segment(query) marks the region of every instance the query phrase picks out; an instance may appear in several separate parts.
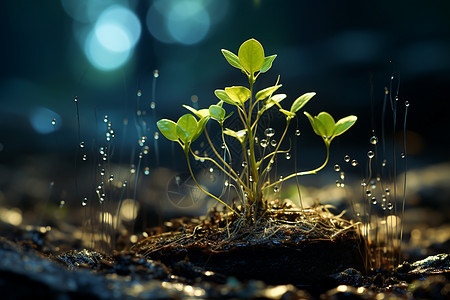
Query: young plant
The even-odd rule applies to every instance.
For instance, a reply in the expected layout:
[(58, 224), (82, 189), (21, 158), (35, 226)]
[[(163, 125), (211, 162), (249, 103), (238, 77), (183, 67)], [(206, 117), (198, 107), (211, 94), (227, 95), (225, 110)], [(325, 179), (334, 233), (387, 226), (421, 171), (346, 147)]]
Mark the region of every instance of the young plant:
[[(259, 215), (267, 209), (267, 201), (265, 197), (270, 189), (293, 177), (302, 175), (315, 174), (326, 166), (329, 158), (329, 149), (332, 140), (349, 129), (357, 120), (357, 116), (348, 116), (336, 122), (329, 113), (323, 112), (314, 117), (304, 111), (315, 133), (323, 139), (326, 149), (326, 159), (322, 165), (313, 170), (294, 173), (271, 183), (269, 174), (277, 154), (288, 153), (279, 149), (285, 136), (291, 121), (296, 115), (316, 93), (312, 92), (306, 93), (297, 98), (292, 104), (289, 110), (283, 108), (280, 103), (288, 96), (275, 93), (280, 87), (279, 77), (274, 85), (255, 92), (254, 85), (259, 76), (268, 71), (277, 55), (265, 56), (263, 46), (255, 39), (249, 39), (241, 45), (237, 55), (227, 50), (222, 50), (223, 55), (230, 65), (238, 69), (248, 78), (249, 86), (233, 86), (214, 91), (220, 102), (205, 109), (197, 110), (191, 107), (184, 105), (191, 113), (181, 116), (177, 122), (166, 119), (158, 120), (157, 125), (162, 134), (169, 140), (177, 142), (182, 148), (186, 157), (189, 170), (197, 186), (208, 195), (223, 204), (234, 213), (248, 217)], [(189, 154), (198, 159), (209, 161), (226, 174), (231, 182), (227, 185), (234, 187), (243, 205), (233, 208), (218, 197), (211, 194), (203, 189), (196, 180), (189, 161)], [(263, 114), (270, 109), (276, 109), (285, 116), (286, 124), (285, 128), (279, 141), (270, 153), (261, 152), (256, 143), (256, 133)], [(231, 156), (225, 140), (225, 134), (234, 138), (241, 144), (245, 168), (241, 173), (233, 169), (230, 162), (226, 158)], [(225, 152), (222, 156), (212, 143), (205, 126), (211, 119), (219, 124)], [(204, 132), (209, 144), (215, 155), (215, 159), (208, 157), (199, 157), (191, 149), (191, 144)], [(224, 104), (234, 107), (243, 128), (237, 131), (224, 127), (225, 120), (232, 114), (226, 115)], [(274, 134), (269, 132), (268, 137)], [(263, 140), (259, 143), (262, 147)]]

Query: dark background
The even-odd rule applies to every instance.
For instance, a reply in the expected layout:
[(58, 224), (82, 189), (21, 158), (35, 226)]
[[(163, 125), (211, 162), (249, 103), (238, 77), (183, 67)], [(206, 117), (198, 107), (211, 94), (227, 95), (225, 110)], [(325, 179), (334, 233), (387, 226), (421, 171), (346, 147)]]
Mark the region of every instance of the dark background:
[[(139, 151), (138, 136), (135, 124), (137, 109), (146, 110), (144, 131), (149, 140), (149, 154), (145, 164), (152, 170), (161, 165), (186, 170), (181, 151), (172, 151), (170, 143), (160, 137), (157, 154), (152, 141), (156, 120), (164, 117), (176, 120), (184, 111), (182, 104), (192, 105), (191, 97), (196, 94), (199, 107), (206, 107), (216, 102), (213, 90), (231, 85), (246, 84), (241, 73), (227, 64), (219, 50), (224, 48), (236, 53), (240, 44), (252, 36), (262, 42), (267, 55), (278, 54), (272, 69), (261, 77), (259, 88), (274, 84), (277, 74), (281, 74), (282, 92), (288, 94), (284, 107), (289, 107), (293, 100), (304, 92), (315, 91), (318, 95), (304, 109), (315, 115), (324, 109), (338, 118), (353, 114), (359, 117), (357, 124), (346, 134), (333, 142), (330, 169), (346, 154), (365, 161), (372, 129), (381, 140), (382, 109), (385, 89), (392, 83), (394, 92), (398, 89), (398, 133), (392, 130), (392, 112), (388, 106), (385, 123), (388, 149), (392, 149), (392, 137), (397, 136), (397, 156), (402, 150), (402, 131), (405, 100), (410, 103), (407, 122), (407, 138), (409, 168), (414, 168), (448, 161), (448, 85), (450, 78), (450, 3), (446, 1), (280, 1), (250, 0), (228, 1), (63, 1), (8, 1), (2, 4), (0, 15), (2, 36), (0, 79), (0, 158), (4, 186), (14, 170), (25, 169), (19, 177), (29, 171), (37, 175), (73, 178), (76, 171), (73, 161), (80, 158), (79, 142), (85, 141), (87, 154), (95, 156), (105, 137), (104, 115), (108, 115), (115, 132), (115, 153), (112, 159), (121, 162), (133, 161)], [(99, 70), (89, 60), (84, 52), (87, 33), (93, 29), (100, 13), (115, 3), (131, 10), (141, 24), (141, 32), (125, 63), (112, 70)], [(298, 154), (301, 167), (314, 167), (323, 160), (324, 151), (320, 139), (313, 134), (305, 117), (299, 113), (299, 122), (302, 133)], [(176, 40), (166, 28), (172, 19), (183, 37)], [(75, 95), (78, 99), (80, 132), (77, 123)], [(154, 69), (160, 70), (153, 92)], [(156, 37), (149, 31), (147, 23), (158, 32)], [(155, 110), (148, 108), (153, 98), (155, 92)], [(138, 104), (136, 94), (139, 89), (143, 92)], [(277, 118), (271, 118), (271, 126), (277, 127)], [(123, 126), (124, 118), (128, 120), (129, 127)], [(48, 169), (56, 164), (59, 171)], [(38, 165), (30, 171), (27, 166)]]

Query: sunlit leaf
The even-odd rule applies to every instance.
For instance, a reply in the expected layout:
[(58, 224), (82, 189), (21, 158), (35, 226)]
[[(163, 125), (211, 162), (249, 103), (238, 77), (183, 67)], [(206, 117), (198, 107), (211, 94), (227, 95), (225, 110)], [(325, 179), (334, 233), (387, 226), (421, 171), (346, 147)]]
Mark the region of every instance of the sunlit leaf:
[(291, 107), (290, 111), (294, 113), (298, 112), (311, 98), (317, 94), (314, 92), (309, 92), (311, 93), (306, 93), (296, 99), (293, 103)]
[(243, 144), (245, 140), (247, 134), (247, 130), (245, 129), (241, 130), (237, 132), (234, 131), (230, 129), (226, 128), (224, 131), (224, 134), (234, 137), (239, 140), (240, 143)]
[(286, 115), (287, 118), (290, 119), (294, 118), (296, 115), (296, 114), (289, 111), (283, 109), (279, 109), (279, 111), (285, 115)]
[(217, 89), (219, 90), (215, 90), (215, 95), (222, 101), (229, 104), (234, 105), (238, 105), (241, 104), (237, 101), (235, 101), (228, 96), (228, 94), (224, 91), (226, 90), (221, 90)]
[(172, 141), (177, 141), (178, 139), (177, 133), (176, 130), (176, 123), (170, 120), (166, 119), (162, 119), (157, 122), (157, 126), (161, 133), (168, 139)]
[(305, 111), (304, 113), (307, 117), (315, 133), (323, 138), (325, 130), (324, 127), (317, 118), (312, 116), (307, 112)]
[(357, 121), (357, 117), (353, 115), (340, 119), (336, 124), (335, 129), (333, 135), (336, 136), (340, 135), (346, 131)]
[(210, 117), (211, 116), (207, 115), (203, 117), (198, 121), (197, 130), (195, 134), (192, 139), (192, 142), (196, 140), (202, 133), (206, 125), (206, 124)]
[(225, 49), (222, 49), (221, 51), (225, 58), (231, 66), (232, 66), (239, 69), (243, 69), (242, 65), (240, 64), (238, 56), (233, 53), (232, 52)]
[(285, 94), (277, 94), (275, 95), (274, 95), (269, 99), (265, 105), (264, 104), (263, 110), (267, 110), (273, 106), (273, 105), (277, 105), (280, 109), (282, 105), (278, 104), (288, 96)]
[(209, 113), (212, 118), (218, 121), (223, 121), (226, 113), (225, 111), (226, 110), (221, 107), (217, 105), (211, 105), (209, 108)]
[(182, 116), (181, 116), (177, 122), (176, 127), (176, 132), (178, 137), (181, 141), (185, 143), (191, 141), (197, 132), (197, 122), (194, 116), (190, 114), (186, 114)]
[(278, 88), (282, 86), (281, 83), (280, 85), (272, 86), (264, 89), (258, 92), (257, 92), (255, 96), (256, 100), (262, 100), (268, 97), (275, 92)]
[(316, 118), (320, 120), (320, 122), (324, 127), (324, 136), (328, 138), (328, 137), (332, 137), (335, 129), (335, 122), (333, 118), (329, 113), (325, 112), (320, 112), (317, 116)]
[(263, 65), (260, 71), (262, 73), (264, 73), (268, 71), (272, 66), (272, 64), (274, 60), (277, 56), (278, 55), (270, 55), (272, 56), (265, 57), (264, 60)]
[(261, 69), (263, 65), (264, 61), (264, 50), (261, 44), (257, 40), (253, 39), (249, 39), (242, 44), (239, 49), (238, 54), (239, 61), (242, 66), (248, 73), (252, 75)]
[(231, 87), (226, 87), (225, 90), (226, 94), (235, 102), (237, 102), (241, 104), (243, 104), (250, 98), (251, 94), (250, 90), (248, 88), (241, 86), (233, 86)]
[(182, 105), (183, 107), (187, 109), (193, 113), (198, 117), (201, 118), (205, 116), (209, 115), (209, 110), (207, 109), (203, 109), (197, 110), (187, 105)]

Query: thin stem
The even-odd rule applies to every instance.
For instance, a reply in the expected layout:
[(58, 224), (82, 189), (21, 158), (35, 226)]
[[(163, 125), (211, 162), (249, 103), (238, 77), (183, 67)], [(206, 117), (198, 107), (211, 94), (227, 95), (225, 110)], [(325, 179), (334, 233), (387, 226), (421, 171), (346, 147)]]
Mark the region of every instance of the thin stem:
[(271, 184), (265, 186), (264, 185), (262, 189), (263, 191), (277, 184), (285, 181), (296, 176), (301, 176), (306, 175), (315, 174), (319, 171), (323, 169), (327, 164), (329, 159), (329, 155), (330, 141), (325, 141), (325, 142), (327, 153), (325, 162), (319, 167), (313, 170), (309, 171), (305, 171), (291, 174), (286, 177)]
[(186, 158), (189, 171), (194, 181), (199, 189), (206, 194), (211, 197), (218, 201), (224, 205), (235, 214), (239, 215), (236, 211), (223, 201), (217, 197), (208, 192), (201, 187), (197, 181), (194, 175), (191, 167), (188, 153), (190, 152), (184, 150)]

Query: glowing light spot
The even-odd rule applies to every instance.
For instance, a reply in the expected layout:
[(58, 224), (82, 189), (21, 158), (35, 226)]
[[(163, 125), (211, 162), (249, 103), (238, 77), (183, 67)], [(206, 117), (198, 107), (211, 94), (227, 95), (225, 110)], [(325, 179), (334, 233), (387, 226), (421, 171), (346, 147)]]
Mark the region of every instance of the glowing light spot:
[(138, 203), (132, 199), (125, 199), (122, 203), (122, 205), (120, 211), (120, 217), (125, 221), (131, 221), (136, 218), (136, 212), (138, 211), (139, 207), (139, 203)]
[[(30, 122), (33, 128), (37, 133), (44, 134), (48, 134), (52, 132), (61, 128), (62, 121), (60, 115), (55, 112), (51, 110), (44, 107), (38, 107), (30, 113)], [(55, 121), (53, 125), (53, 120)]]
[(211, 11), (215, 11), (217, 7), (209, 4), (204, 1), (196, 0), (182, 0), (178, 1), (168, 0), (155, 1), (148, 11), (146, 21), (149, 32), (158, 40), (165, 43), (177, 43), (188, 45), (196, 44), (203, 40), (210, 30), (211, 24)]

